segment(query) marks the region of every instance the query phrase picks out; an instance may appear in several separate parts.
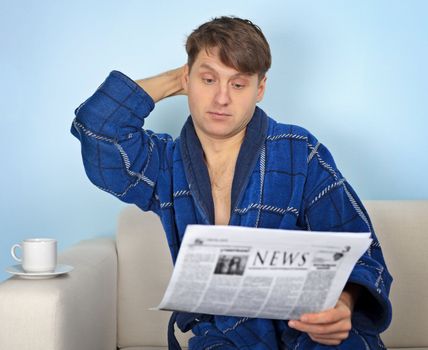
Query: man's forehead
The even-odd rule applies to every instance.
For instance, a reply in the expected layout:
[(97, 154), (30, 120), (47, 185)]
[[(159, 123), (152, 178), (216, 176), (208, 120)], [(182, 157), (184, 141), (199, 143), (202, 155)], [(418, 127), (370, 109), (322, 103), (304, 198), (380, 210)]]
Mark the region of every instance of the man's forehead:
[(236, 68), (226, 65), (222, 62), (218, 53), (217, 47), (212, 49), (205, 49), (200, 51), (196, 59), (194, 66), (199, 70), (209, 70), (218, 73), (223, 73), (234, 76), (241, 76), (250, 77), (257, 74), (245, 72), (238, 71)]

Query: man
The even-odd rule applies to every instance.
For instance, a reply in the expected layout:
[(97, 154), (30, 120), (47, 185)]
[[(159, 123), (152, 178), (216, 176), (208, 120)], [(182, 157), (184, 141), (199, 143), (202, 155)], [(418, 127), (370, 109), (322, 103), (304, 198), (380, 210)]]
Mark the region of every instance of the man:
[[(71, 132), (81, 141), (84, 165), (90, 180), (99, 187), (126, 202), (134, 203), (144, 210), (151, 210), (159, 214), (166, 233), (174, 262), (187, 224), (219, 224), (303, 230), (372, 232), (373, 243), (356, 265), (335, 307), (319, 313), (302, 315), (299, 320), (284, 321), (175, 313), (170, 324), (169, 334), (170, 348), (179, 347), (172, 334), (175, 320), (183, 330), (191, 329), (195, 335), (189, 342), (190, 349), (323, 349), (333, 346), (342, 349), (384, 349), (378, 334), (387, 328), (391, 320), (391, 305), (387, 297), (392, 279), (386, 268), (380, 248), (367, 214), (356, 194), (340, 173), (327, 149), (304, 128), (276, 123), (255, 105), (262, 100), (266, 85), (266, 75), (271, 63), (269, 45), (259, 28), (249, 21), (233, 17), (220, 17), (200, 26), (188, 38), (186, 45), (189, 60), (185, 66), (148, 79), (134, 81), (117, 71), (112, 72), (94, 94), (77, 109)], [(184, 124), (180, 137), (175, 141), (169, 136), (142, 129), (145, 119), (160, 99), (186, 93), (191, 115)]]

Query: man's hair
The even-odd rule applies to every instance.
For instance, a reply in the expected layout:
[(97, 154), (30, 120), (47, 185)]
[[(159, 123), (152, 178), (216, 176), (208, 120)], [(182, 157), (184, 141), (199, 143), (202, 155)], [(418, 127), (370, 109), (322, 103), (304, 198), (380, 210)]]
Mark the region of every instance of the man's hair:
[(242, 73), (249, 74), (253, 74), (257, 73), (260, 80), (264, 77), (271, 65), (271, 55), (269, 45), (260, 28), (249, 20), (236, 17), (223, 16), (215, 18), (210, 21), (203, 24), (193, 31), (187, 39), (185, 47), (188, 55), (188, 65), (190, 70), (200, 51), (205, 50), (208, 54), (211, 49), (218, 48), (218, 52), (221, 62), (227, 66), (233, 68)]

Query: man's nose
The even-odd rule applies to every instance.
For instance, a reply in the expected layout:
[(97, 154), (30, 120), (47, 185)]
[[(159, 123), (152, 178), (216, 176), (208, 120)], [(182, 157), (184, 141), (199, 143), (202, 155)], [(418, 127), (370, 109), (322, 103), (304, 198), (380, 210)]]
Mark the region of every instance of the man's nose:
[(220, 105), (227, 105), (231, 102), (230, 95), (229, 86), (228, 88), (227, 84), (219, 84), (218, 88), (215, 95), (215, 102)]

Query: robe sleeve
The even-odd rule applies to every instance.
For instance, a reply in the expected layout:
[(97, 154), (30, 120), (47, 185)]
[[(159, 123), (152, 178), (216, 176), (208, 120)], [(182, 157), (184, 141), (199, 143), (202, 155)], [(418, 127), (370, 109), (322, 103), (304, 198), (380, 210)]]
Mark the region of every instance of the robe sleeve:
[(81, 150), (85, 171), (91, 182), (101, 189), (128, 203), (134, 203), (142, 209), (158, 212), (160, 205), (157, 189), (165, 187), (160, 182), (168, 182), (168, 176), (161, 173), (163, 168), (167, 172), (170, 167), (164, 164), (169, 162), (166, 155), (173, 142), (171, 136), (164, 134), (156, 134), (143, 128), (145, 119), (155, 107), (152, 99), (139, 85), (122, 73), (117, 71), (112, 71), (105, 80), (90, 97), (75, 110), (75, 118), (72, 124), (71, 133), (81, 141)]
[(351, 186), (337, 168), (332, 156), (326, 147), (318, 142), (316, 138), (310, 134), (308, 144), (308, 170), (304, 196), (305, 210), (305, 219), (308, 229), (316, 231), (353, 232), (370, 232), (373, 241), (368, 249), (356, 264), (349, 278), (348, 282), (357, 284), (363, 287), (363, 291), (358, 299), (353, 312), (352, 321), (354, 327), (368, 333), (379, 333), (385, 330), (390, 324), (392, 315), (392, 309), (389, 297), (389, 293), (392, 280), (385, 263), (380, 244), (373, 229), (369, 216), (361, 201)]

